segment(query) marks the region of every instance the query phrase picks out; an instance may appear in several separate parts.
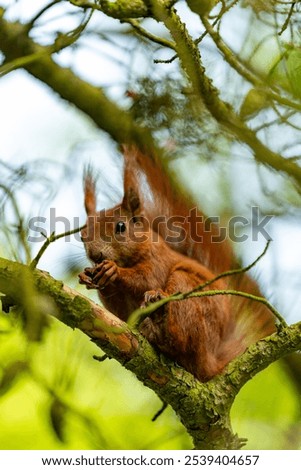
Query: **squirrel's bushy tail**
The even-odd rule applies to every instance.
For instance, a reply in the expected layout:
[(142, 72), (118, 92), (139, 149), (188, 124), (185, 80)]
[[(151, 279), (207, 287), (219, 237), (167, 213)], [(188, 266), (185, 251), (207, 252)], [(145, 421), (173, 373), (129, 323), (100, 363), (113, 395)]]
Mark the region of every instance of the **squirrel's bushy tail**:
[(220, 236), (220, 228), (201, 212), (197, 208), (196, 204), (182, 191), (180, 186), (167, 174), (162, 164), (155, 155), (144, 155), (140, 150), (133, 146), (124, 146), (123, 151), (125, 160), (124, 173), (124, 188), (133, 186), (141, 200), (145, 216), (155, 231), (159, 233), (171, 248), (191, 258), (199, 261), (217, 275), (236, 266), (232, 265), (234, 257), (232, 249), (227, 239)]
[[(210, 218), (206, 218), (203, 213), (196, 209), (196, 205), (179, 188), (167, 174), (162, 164), (155, 155), (144, 154), (136, 146), (123, 146), (124, 160), (124, 184), (125, 188), (133, 187), (138, 194), (142, 204), (144, 215), (151, 225), (152, 229), (159, 233), (171, 248), (203, 264), (215, 275), (239, 267), (229, 240), (220, 237), (220, 230), (217, 224), (210, 223)], [(275, 328), (275, 318), (266, 306), (253, 300), (236, 296), (231, 296), (231, 311), (233, 315), (233, 330), (229, 335), (229, 345), (225, 344), (224, 354), (228, 354), (230, 359), (244, 351), (250, 344), (274, 332)], [(229, 289), (240, 291), (258, 296), (262, 295), (256, 282), (244, 273), (240, 273), (226, 279)]]

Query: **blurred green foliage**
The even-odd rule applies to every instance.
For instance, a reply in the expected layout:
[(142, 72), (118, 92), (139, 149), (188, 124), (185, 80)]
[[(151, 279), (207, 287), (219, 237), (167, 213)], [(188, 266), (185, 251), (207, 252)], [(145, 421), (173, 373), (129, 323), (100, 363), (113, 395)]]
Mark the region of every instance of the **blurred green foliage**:
[(154, 393), (139, 383), (137, 379), (112, 359), (101, 363), (93, 359), (94, 354), (100, 355), (101, 351), (80, 332), (72, 330), (53, 319), (45, 332), (42, 341), (33, 343), (28, 341), (18, 322), (1, 312), (0, 321), (0, 413), (1, 418), (0, 435), (0, 449), (183, 449), (191, 447), (190, 439), (170, 408), (154, 423), (151, 419), (162, 405)]
[(247, 448), (252, 449), (301, 449), (300, 392), (295, 386), (287, 372), (283, 363), (279, 361), (273, 364), (267, 369), (256, 376), (249, 382), (245, 386), (238, 395), (232, 409), (232, 424), (235, 431), (241, 436), (246, 436), (248, 439)]

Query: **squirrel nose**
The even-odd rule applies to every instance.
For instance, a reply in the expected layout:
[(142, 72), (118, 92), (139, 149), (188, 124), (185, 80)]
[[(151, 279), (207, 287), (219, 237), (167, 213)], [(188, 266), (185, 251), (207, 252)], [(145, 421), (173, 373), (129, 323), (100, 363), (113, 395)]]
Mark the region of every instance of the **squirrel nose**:
[(88, 251), (88, 255), (91, 260), (95, 265), (99, 264), (104, 260), (103, 253), (101, 252), (94, 253), (90, 251), (89, 253)]

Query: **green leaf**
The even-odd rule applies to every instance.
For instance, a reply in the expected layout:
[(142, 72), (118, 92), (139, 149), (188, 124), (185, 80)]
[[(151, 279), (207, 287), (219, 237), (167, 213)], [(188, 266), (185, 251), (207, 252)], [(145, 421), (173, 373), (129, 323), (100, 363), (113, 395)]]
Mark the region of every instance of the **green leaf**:
[(298, 48), (293, 49), (288, 53), (286, 61), (287, 72), (292, 92), (296, 97), (301, 98), (301, 50), (298, 46)]
[(264, 91), (257, 88), (252, 88), (246, 95), (241, 107), (240, 112), (240, 117), (244, 119), (252, 117), (263, 109), (269, 106), (269, 101)]
[(197, 14), (201, 16), (203, 16), (208, 15), (215, 5), (217, 3), (216, 0), (187, 0), (187, 4), (192, 11)]
[(301, 47), (290, 44), (284, 44), (283, 49), (275, 61), (269, 72), (269, 80), (274, 84), (279, 85), (283, 88), (288, 91), (297, 98), (301, 98)]

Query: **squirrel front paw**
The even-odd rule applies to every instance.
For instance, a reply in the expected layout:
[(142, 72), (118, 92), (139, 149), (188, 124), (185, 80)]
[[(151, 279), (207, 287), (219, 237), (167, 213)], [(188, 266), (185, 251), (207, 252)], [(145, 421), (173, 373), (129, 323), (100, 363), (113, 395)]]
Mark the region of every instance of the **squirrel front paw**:
[(79, 279), (79, 283), (86, 285), (86, 289), (102, 289), (106, 287), (110, 283), (112, 283), (116, 280), (118, 272), (118, 267), (114, 261), (109, 260), (105, 260), (94, 267), (88, 267), (82, 272), (78, 275)]
[(94, 283), (93, 278), (94, 269), (89, 267), (87, 268), (85, 268), (83, 272), (82, 272), (78, 275), (79, 279), (79, 283), (82, 284), (86, 285), (86, 288), (89, 289), (96, 289), (99, 287)]
[(116, 263), (114, 261), (110, 260), (105, 260), (99, 264), (94, 268), (93, 275), (92, 280), (93, 278), (93, 283), (96, 284), (98, 289), (102, 289), (106, 287), (109, 283), (114, 283), (117, 277), (118, 273), (118, 267)]

